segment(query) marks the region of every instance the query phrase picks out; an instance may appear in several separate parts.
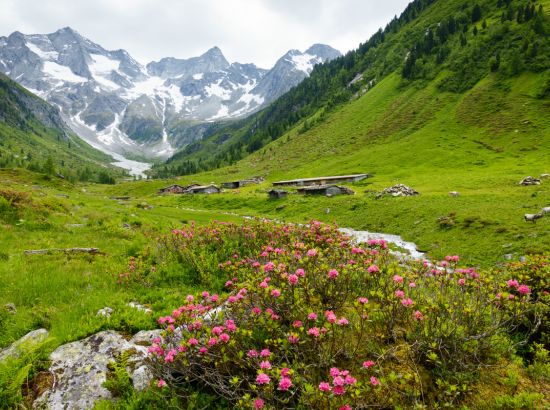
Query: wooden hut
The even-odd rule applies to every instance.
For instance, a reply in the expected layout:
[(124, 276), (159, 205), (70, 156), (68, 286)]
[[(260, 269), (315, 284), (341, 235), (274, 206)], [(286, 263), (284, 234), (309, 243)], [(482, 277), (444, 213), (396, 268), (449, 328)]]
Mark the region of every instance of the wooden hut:
[(370, 177), (372, 175), (364, 173), (365, 174), (358, 174), (338, 176), (317, 177), (313, 178), (306, 178), (290, 180), (274, 182), (273, 185), (276, 186), (312, 186), (314, 185), (321, 186), (329, 184), (334, 184), (346, 182), (357, 182)]
[(175, 194), (180, 194), (184, 192), (184, 191), (188, 188), (177, 184), (174, 184), (169, 186), (162, 188), (157, 192), (160, 194), (170, 194), (168, 193)]
[(322, 195), (331, 197), (332, 196), (341, 195), (345, 194), (346, 195), (352, 195), (356, 193), (354, 191), (346, 187), (334, 185), (315, 185), (313, 186), (309, 186), (298, 188), (297, 191), (299, 194), (308, 195)]
[(220, 193), (220, 188), (212, 184), (211, 185), (207, 185), (203, 186), (198, 185), (192, 186), (187, 189), (182, 193), (187, 194), (207, 194)]
[(284, 190), (279, 190), (273, 189), (269, 191), (268, 192), (269, 199), (280, 199), (285, 198), (288, 194), (288, 192)]

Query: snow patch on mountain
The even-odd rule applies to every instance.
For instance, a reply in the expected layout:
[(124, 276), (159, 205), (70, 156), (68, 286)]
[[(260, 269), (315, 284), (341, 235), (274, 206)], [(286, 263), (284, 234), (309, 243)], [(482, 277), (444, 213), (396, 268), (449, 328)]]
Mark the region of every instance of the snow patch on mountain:
[(59, 64), (55, 62), (51, 61), (45, 61), (43, 64), (43, 71), (45, 75), (50, 77), (58, 81), (57, 85), (61, 85), (65, 82), (74, 83), (83, 83), (89, 81), (85, 78), (74, 74), (70, 68)]
[(322, 62), (322, 59), (316, 56), (312, 55), (305, 53), (307, 54), (300, 54), (292, 56), (291, 60), (294, 65), (296, 70), (302, 71), (308, 74), (312, 71), (315, 64)]

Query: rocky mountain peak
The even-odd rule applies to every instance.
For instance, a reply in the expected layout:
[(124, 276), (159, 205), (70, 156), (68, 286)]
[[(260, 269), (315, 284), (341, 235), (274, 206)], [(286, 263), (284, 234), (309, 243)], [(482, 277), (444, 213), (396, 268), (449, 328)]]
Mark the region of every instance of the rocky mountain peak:
[(92, 145), (104, 148), (104, 152), (113, 152), (124, 155), (128, 153), (152, 157), (167, 157), (177, 149), (203, 136), (201, 132), (193, 131), (198, 124), (201, 130), (213, 122), (246, 116), (262, 108), (303, 80), (311, 71), (314, 65), (340, 55), (337, 51), (327, 46), (316, 44), (303, 53), (294, 49), (286, 53), (271, 70), (264, 70), (253, 64), (229, 63), (217, 45), (197, 57), (185, 58), (166, 57), (143, 66), (136, 61), (124, 50), (107, 50), (83, 36), (71, 27), (65, 27), (53, 33), (28, 35), (16, 32), (7, 37), (0, 37), (0, 70), (46, 100), (60, 108), (64, 117), (72, 128)]

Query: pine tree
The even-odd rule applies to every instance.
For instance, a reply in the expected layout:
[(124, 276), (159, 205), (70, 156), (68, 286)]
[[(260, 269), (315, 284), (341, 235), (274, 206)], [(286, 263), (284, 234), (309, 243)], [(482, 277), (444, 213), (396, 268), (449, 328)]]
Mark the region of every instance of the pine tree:
[(480, 20), (482, 16), (482, 14), (481, 7), (476, 3), (473, 8), (472, 10), (471, 19), (472, 23), (474, 23)]

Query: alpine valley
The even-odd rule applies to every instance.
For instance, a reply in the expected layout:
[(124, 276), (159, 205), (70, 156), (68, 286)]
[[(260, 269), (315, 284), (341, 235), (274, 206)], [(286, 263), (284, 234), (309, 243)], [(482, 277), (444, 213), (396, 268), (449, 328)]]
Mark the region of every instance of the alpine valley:
[(70, 27), (65, 27), (53, 33), (26, 35), (16, 31), (7, 37), (0, 37), (0, 71), (47, 101), (59, 107), (65, 120), (78, 135), (94, 147), (108, 154), (150, 159), (157, 158), (166, 159), (177, 150), (202, 137), (221, 122), (246, 116), (262, 108), (302, 81), (312, 70), (314, 65), (340, 56), (339, 52), (327, 45), (315, 44), (303, 52), (291, 50), (281, 57), (269, 71), (253, 64), (229, 63), (219, 48), (213, 47), (200, 56), (187, 59), (168, 57), (142, 65), (134, 59), (124, 50), (109, 51), (81, 35)]

